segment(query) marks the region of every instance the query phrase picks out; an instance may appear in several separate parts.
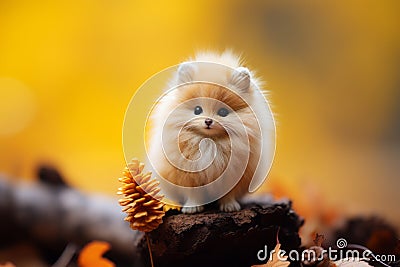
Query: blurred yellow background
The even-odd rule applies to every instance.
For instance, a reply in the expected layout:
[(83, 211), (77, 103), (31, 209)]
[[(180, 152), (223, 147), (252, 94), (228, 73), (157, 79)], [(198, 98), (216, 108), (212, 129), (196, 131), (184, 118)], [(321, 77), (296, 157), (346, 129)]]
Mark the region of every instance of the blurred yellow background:
[(42, 163), (50, 163), (60, 168), (72, 185), (87, 191), (97, 191), (114, 194), (118, 186), (117, 178), (125, 165), (122, 148), (122, 126), (125, 110), (136, 89), (152, 75), (193, 55), (198, 50), (210, 49), (221, 51), (226, 48), (231, 48), (245, 57), (248, 64), (266, 81), (277, 122), (277, 152), (271, 174), (262, 190), (291, 197), (302, 215), (309, 216), (315, 213), (334, 210), (348, 214), (380, 214), (400, 226), (399, 194), (400, 182), (400, 28), (400, 1), (146, 1), (0, 1), (0, 171), (11, 177), (33, 178), (36, 167)]

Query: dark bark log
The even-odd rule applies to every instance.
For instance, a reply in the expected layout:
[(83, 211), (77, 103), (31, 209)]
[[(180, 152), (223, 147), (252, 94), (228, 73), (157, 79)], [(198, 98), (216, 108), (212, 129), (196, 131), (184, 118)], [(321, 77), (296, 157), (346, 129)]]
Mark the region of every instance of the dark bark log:
[[(162, 225), (157, 229), (149, 234), (155, 263), (157, 267), (168, 266), (245, 266), (249, 267), (253, 264), (261, 263), (257, 260), (257, 252), (267, 246), (269, 251), (275, 247), (279, 228), (279, 240), (284, 250), (299, 249), (301, 241), (298, 233), (299, 227), (303, 224), (303, 220), (292, 211), (290, 201), (275, 202), (268, 198), (255, 197), (243, 205), (242, 211), (228, 213), (220, 212), (214, 209), (195, 215), (175, 214), (167, 217)], [(142, 242), (142, 250), (147, 250)]]

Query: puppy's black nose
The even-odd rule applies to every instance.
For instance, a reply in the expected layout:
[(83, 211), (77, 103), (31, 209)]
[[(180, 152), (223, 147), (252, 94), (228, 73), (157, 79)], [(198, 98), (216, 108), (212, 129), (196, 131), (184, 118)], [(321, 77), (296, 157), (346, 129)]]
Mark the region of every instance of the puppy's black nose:
[(213, 120), (209, 118), (205, 119), (205, 123), (208, 127), (209, 126), (213, 123)]

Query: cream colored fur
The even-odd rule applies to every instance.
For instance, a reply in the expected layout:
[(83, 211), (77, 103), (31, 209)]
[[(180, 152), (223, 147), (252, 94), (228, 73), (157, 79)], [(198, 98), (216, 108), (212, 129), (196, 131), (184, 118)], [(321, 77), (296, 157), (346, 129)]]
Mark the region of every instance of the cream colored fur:
[[(262, 179), (265, 173), (255, 173), (256, 168), (268, 164), (272, 161), (273, 142), (270, 137), (274, 137), (274, 122), (265, 98), (260, 88), (261, 84), (247, 68), (243, 67), (240, 58), (228, 51), (221, 54), (207, 52), (198, 54), (195, 58), (181, 64), (170, 83), (169, 89), (183, 83), (186, 84), (166, 94), (156, 105), (149, 118), (152, 126), (148, 135), (148, 157), (155, 166), (156, 174), (177, 185), (188, 187), (195, 187), (205, 185), (213, 181), (226, 169), (225, 177), (235, 177), (240, 166), (245, 168), (239, 182), (224, 196), (218, 200), (220, 209), (227, 212), (240, 210), (240, 205), (238, 200), (248, 192), (251, 179), (258, 175), (257, 179)], [(215, 115), (224, 104), (206, 98), (208, 94), (223, 98), (227, 95), (223, 89), (217, 86), (192, 83), (195, 81), (205, 81), (221, 85), (230, 89), (234, 92), (231, 97), (235, 99), (237, 94), (247, 102), (249, 106), (236, 111), (242, 122), (240, 126), (231, 113), (225, 117)], [(194, 195), (177, 196), (185, 214), (203, 211), (203, 207), (195, 204), (202, 201), (208, 196)], [(180, 194), (172, 187), (165, 187), (163, 192), (167, 195)], [(197, 116), (192, 113), (195, 105), (201, 106), (203, 110), (202, 114)], [(205, 129), (205, 118), (213, 119), (212, 130)], [(241, 105), (240, 100), (232, 99), (233, 105)], [(210, 62), (218, 64), (196, 64), (196, 62)], [(226, 129), (233, 133), (226, 139)], [(234, 150), (237, 155), (233, 158), (230, 153)], [(173, 116), (168, 117), (170, 111), (174, 111)], [(243, 134), (242, 128), (246, 129), (247, 135)], [(161, 143), (162, 132), (165, 145)], [(195, 172), (185, 171), (194, 169), (199, 171)], [(256, 120), (255, 114), (262, 120)], [(172, 164), (169, 159), (173, 160), (176, 165)], [(260, 151), (266, 152), (261, 156)], [(228, 163), (233, 165), (227, 168)], [(220, 93), (213, 90), (221, 90)]]

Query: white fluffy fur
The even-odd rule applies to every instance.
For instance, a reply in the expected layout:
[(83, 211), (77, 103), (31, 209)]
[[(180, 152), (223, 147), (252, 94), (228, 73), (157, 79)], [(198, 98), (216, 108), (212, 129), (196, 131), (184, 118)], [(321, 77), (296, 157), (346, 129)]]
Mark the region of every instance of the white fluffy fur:
[[(239, 166), (248, 160), (248, 145), (250, 145), (251, 157), (247, 165), (248, 167), (241, 180), (230, 192), (218, 201), (222, 211), (235, 211), (240, 209), (239, 199), (249, 191), (251, 179), (262, 180), (272, 160), (273, 154), (274, 122), (268, 106), (260, 87), (260, 83), (248, 69), (242, 66), (240, 58), (229, 51), (220, 54), (207, 52), (197, 54), (195, 58), (181, 64), (175, 76), (170, 80), (169, 89), (183, 83), (189, 83), (193, 81), (206, 81), (222, 85), (231, 89), (240, 95), (248, 103), (255, 114), (261, 118), (258, 123), (254, 121), (254, 114), (247, 112), (240, 112), (240, 116), (243, 121), (247, 132), (251, 136), (250, 144), (246, 141), (248, 137), (241, 134), (236, 123), (227, 117), (221, 118), (221, 125), (232, 130), (234, 134), (229, 142), (225, 140), (211, 142), (200, 134), (183, 134), (182, 141), (188, 142), (187, 151), (180, 151), (175, 145), (163, 147), (161, 143), (161, 135), (164, 130), (164, 138), (167, 143), (176, 143), (176, 137), (186, 121), (193, 119), (193, 113), (188, 111), (185, 106), (177, 110), (173, 118), (164, 124), (166, 117), (171, 110), (176, 108), (179, 90), (175, 90), (165, 96), (155, 107), (150, 117), (152, 128), (148, 135), (148, 155), (150, 162), (157, 165), (155, 169), (162, 172), (162, 176), (168, 176), (166, 179), (183, 186), (200, 186), (208, 183), (219, 173), (227, 167), (231, 141), (234, 146), (237, 156), (225, 174), (228, 177), (233, 176), (237, 173), (235, 166)], [(193, 195), (180, 196), (179, 201), (183, 208), (183, 212), (190, 213), (203, 211), (203, 207), (194, 205), (197, 201), (201, 201), (207, 196)], [(176, 171), (165, 156), (164, 153), (174, 160), (188, 169), (203, 169), (196, 173), (184, 173)], [(166, 185), (162, 187), (165, 194), (171, 196), (179, 193), (175, 188)], [(213, 103), (205, 100), (201, 104), (205, 110), (213, 110)], [(193, 62), (208, 62), (219, 63), (212, 65), (190, 64)], [(196, 122), (197, 118), (192, 122), (195, 127), (204, 121)], [(192, 153), (194, 147), (199, 147), (200, 149)], [(183, 152), (184, 156), (193, 160), (189, 162), (182, 155)], [(205, 111), (204, 116), (213, 116)], [(255, 174), (257, 167), (262, 170)]]

